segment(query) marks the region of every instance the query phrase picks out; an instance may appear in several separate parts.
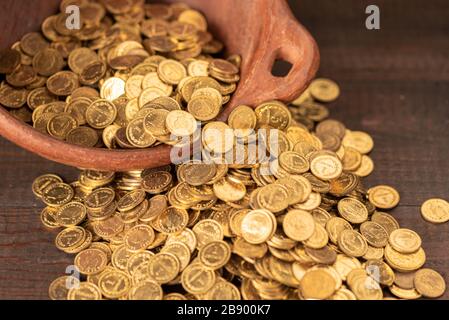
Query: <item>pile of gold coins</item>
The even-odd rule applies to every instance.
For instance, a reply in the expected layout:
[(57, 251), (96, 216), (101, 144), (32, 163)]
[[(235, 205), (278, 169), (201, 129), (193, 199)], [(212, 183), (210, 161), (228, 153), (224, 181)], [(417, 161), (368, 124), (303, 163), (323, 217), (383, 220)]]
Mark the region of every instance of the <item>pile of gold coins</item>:
[[(130, 149), (151, 147), (160, 144), (176, 145), (182, 137), (193, 135), (198, 129), (197, 122), (209, 122), (216, 118), (235, 90), (240, 79), (240, 57), (232, 56), (227, 60), (216, 58), (224, 46), (208, 32), (208, 23), (202, 14), (181, 3), (169, 5), (161, 4), (145, 4), (144, 0), (121, 1), (109, 0), (96, 1), (80, 0), (63, 0), (60, 7), (61, 13), (47, 18), (42, 24), (42, 33), (35, 32), (27, 34), (10, 49), (0, 51), (0, 73), (6, 76), (0, 87), (0, 105), (6, 108), (17, 118), (33, 125), (36, 130), (53, 137), (80, 146)], [(66, 7), (74, 4), (80, 6), (82, 29), (69, 30), (66, 25), (67, 20)], [(172, 127), (178, 120), (190, 123), (187, 129), (180, 132)]]
[[(277, 101), (265, 103), (254, 110), (245, 106), (238, 107), (229, 118), (228, 124), (214, 123), (215, 127), (226, 126), (236, 129), (235, 145), (247, 140), (252, 129), (269, 128), (279, 131), (279, 155), (251, 164), (189, 161), (182, 164), (125, 173), (82, 171), (77, 181), (67, 184), (57, 175), (44, 175), (35, 180), (32, 191), (48, 206), (41, 212), (41, 220), (47, 228), (59, 230), (55, 242), (60, 250), (75, 255), (74, 263), (81, 276), (65, 275), (51, 283), (49, 293), (50, 299), (157, 299), (172, 300), (205, 299), (210, 300), (313, 299), (353, 300), (437, 298), (445, 293), (445, 279), (434, 270), (422, 267), (427, 259), (419, 235), (412, 230), (401, 228), (395, 218), (386, 212), (399, 204), (400, 196), (394, 188), (382, 184), (365, 190), (361, 180), (373, 171), (373, 162), (369, 155), (375, 143), (367, 133), (349, 130), (339, 121), (328, 119), (329, 111), (322, 103), (336, 100), (340, 93), (337, 83), (326, 79), (316, 79), (302, 96), (289, 106)], [(431, 199), (423, 205), (422, 212), (426, 220), (441, 223), (449, 220), (449, 203), (440, 199)], [(202, 137), (204, 145), (213, 150), (218, 144)]]

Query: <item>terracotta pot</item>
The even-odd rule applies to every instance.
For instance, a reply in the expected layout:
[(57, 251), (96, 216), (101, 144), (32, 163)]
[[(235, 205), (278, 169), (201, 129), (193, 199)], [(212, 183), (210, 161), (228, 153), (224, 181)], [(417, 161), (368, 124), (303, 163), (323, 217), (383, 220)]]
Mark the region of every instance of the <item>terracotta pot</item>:
[[(296, 21), (285, 0), (222, 0), (218, 1), (202, 0), (183, 0), (188, 4), (204, 13), (207, 17), (211, 29), (215, 36), (224, 42), (229, 53), (241, 54), (242, 60), (241, 81), (232, 100), (220, 116), (220, 120), (226, 120), (231, 110), (242, 103), (253, 106), (268, 100), (278, 99), (284, 101), (290, 101), (301, 92), (316, 73), (319, 63), (319, 53), (316, 43), (306, 29)], [(15, 119), (4, 109), (0, 106), (0, 134), (9, 140), (24, 148), (45, 158), (71, 166), (101, 170), (123, 171), (161, 166), (170, 163), (170, 146), (160, 146), (144, 150), (111, 150), (80, 147), (63, 142), (38, 132), (28, 125)], [(57, 12), (60, 0), (1, 0), (0, 5), (0, 47), (5, 48), (22, 37), (27, 32), (39, 30), (44, 18)], [(293, 65), (289, 73), (286, 77), (276, 77), (271, 74), (273, 64), (276, 59), (286, 60)]]

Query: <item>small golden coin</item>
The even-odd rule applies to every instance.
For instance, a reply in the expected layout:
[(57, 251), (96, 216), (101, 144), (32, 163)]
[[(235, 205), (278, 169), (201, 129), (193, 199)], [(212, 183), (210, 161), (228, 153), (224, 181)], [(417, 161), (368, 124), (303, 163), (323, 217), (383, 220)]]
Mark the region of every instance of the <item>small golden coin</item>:
[(194, 226), (192, 230), (196, 238), (197, 242), (197, 248), (200, 249), (210, 242), (223, 240), (224, 235), (222, 226), (217, 221), (210, 219), (205, 219), (200, 221)]
[(401, 253), (413, 253), (419, 250), (422, 242), (420, 237), (417, 233), (412, 230), (408, 229), (395, 229), (389, 236), (389, 243), (393, 249)]
[(101, 98), (110, 102), (115, 100), (124, 95), (125, 95), (125, 88), (126, 84), (124, 80), (114, 77), (110, 77), (112, 78), (107, 79), (101, 87), (101, 91), (100, 94)]
[(158, 74), (161, 80), (168, 84), (173, 85), (177, 85), (183, 78), (187, 77), (187, 71), (183, 64), (175, 60), (170, 59), (166, 59), (161, 62), (158, 66)]
[(301, 294), (306, 299), (318, 299), (322, 300), (330, 297), (334, 294), (336, 286), (336, 282), (334, 277), (324, 268), (319, 268), (317, 269), (309, 270), (305, 273), (300, 282)]
[(240, 300), (241, 298), (240, 290), (233, 284), (229, 282), (222, 279), (217, 279), (216, 283), (214, 285), (207, 293), (205, 297), (208, 300), (221, 300), (219, 301), (228, 300)]
[(289, 205), (294, 205), (298, 203), (302, 203), (308, 199), (312, 191), (312, 187), (310, 183), (307, 179), (302, 176), (291, 175), (291, 176), (284, 177), (279, 179), (274, 183), (279, 184), (288, 189), (289, 197)]
[(60, 53), (54, 49), (48, 48), (39, 52), (34, 56), (33, 61), (33, 67), (38, 74), (48, 77), (62, 70), (64, 66), (64, 60)]
[(446, 286), (444, 278), (437, 272), (431, 269), (425, 268), (417, 271), (415, 275), (414, 282), (415, 287), (418, 292), (424, 296), (428, 298), (437, 298), (443, 295), (446, 290)]
[(329, 239), (328, 235), (324, 227), (319, 224), (315, 224), (314, 232), (310, 238), (303, 242), (306, 247), (314, 249), (321, 249), (325, 247), (328, 243)]
[(125, 86), (125, 90), (127, 98), (131, 100), (140, 97), (141, 94), (143, 90), (142, 85), (142, 81), (143, 83), (144, 76), (140, 75), (134, 75), (130, 77), (126, 80)]
[(213, 186), (214, 193), (217, 197), (223, 201), (228, 202), (236, 202), (244, 198), (246, 194), (246, 188), (244, 184), (239, 180), (231, 176), (228, 176), (216, 182)]
[(422, 296), (415, 288), (407, 289), (402, 288), (396, 285), (393, 285), (389, 287), (390, 292), (397, 297), (401, 299), (403, 299), (412, 300), (421, 298)]
[(74, 72), (80, 75), (83, 70), (84, 70), (86, 66), (95, 61), (99, 59), (96, 53), (92, 50), (88, 48), (83, 47), (75, 49), (71, 52), (68, 58), (68, 64), (70, 69)]
[(114, 200), (116, 195), (114, 190), (110, 188), (99, 188), (94, 191), (87, 196), (85, 200), (85, 204), (89, 209), (94, 210), (101, 209), (106, 207), (111, 204)]
[(399, 287), (403, 289), (410, 290), (415, 288), (414, 284), (415, 272), (395, 272), (395, 279), (394, 284)]
[(87, 249), (77, 254), (75, 258), (75, 265), (82, 274), (89, 275), (100, 273), (102, 271), (106, 268), (108, 260), (107, 255), (102, 251), (98, 249)]
[(331, 180), (337, 178), (342, 174), (343, 166), (341, 162), (337, 156), (333, 156), (325, 154), (314, 157), (310, 164), (310, 168), (312, 173), (317, 177), (324, 180)]
[(85, 219), (87, 212), (86, 208), (83, 203), (77, 202), (71, 202), (57, 209), (55, 216), (55, 219), (58, 224), (65, 227), (75, 226), (81, 223)]
[(64, 205), (70, 202), (74, 196), (74, 192), (73, 188), (69, 185), (64, 183), (53, 183), (43, 190), (42, 196), (42, 200), (45, 204), (49, 206), (56, 207)]
[(48, 293), (51, 300), (67, 300), (68, 296), (69, 288), (79, 285), (79, 281), (77, 278), (69, 276), (63, 276), (56, 279), (50, 284)]
[(135, 208), (140, 204), (142, 203), (145, 198), (146, 194), (145, 191), (139, 189), (130, 192), (125, 195), (118, 201), (117, 205), (117, 209), (120, 211), (127, 211), (131, 210)]
[(180, 271), (182, 271), (188, 266), (190, 262), (191, 256), (190, 248), (184, 243), (180, 242), (172, 242), (168, 244), (167, 244), (162, 248), (161, 252), (165, 252), (173, 254), (179, 261), (180, 263)]
[(189, 113), (185, 111), (179, 110), (175, 110), (170, 112), (167, 116), (166, 121), (166, 126), (170, 133), (176, 136), (184, 137), (193, 135), (197, 130), (197, 123), (195, 118)]
[(115, 269), (112, 271), (106, 271), (102, 273), (98, 281), (98, 286), (103, 296), (112, 299), (116, 299), (122, 297), (127, 294), (129, 290), (131, 285), (129, 277), (126, 273)]
[(55, 240), (56, 247), (59, 249), (65, 251), (63, 250), (71, 249), (78, 246), (83, 243), (83, 242), (86, 238), (86, 230), (80, 227), (71, 227), (63, 230), (58, 234)]
[(169, 110), (159, 109), (152, 109), (145, 115), (144, 120), (144, 127), (146, 131), (150, 134), (154, 136), (161, 136), (166, 135), (170, 133), (166, 125), (166, 121), (169, 114)]
[(305, 241), (309, 239), (313, 234), (315, 230), (315, 222), (312, 216), (309, 212), (301, 210), (290, 210), (285, 216), (283, 222), (283, 229), (286, 235), (291, 239), (297, 241)]
[(174, 242), (180, 242), (186, 244), (190, 250), (191, 253), (193, 253), (197, 246), (197, 241), (195, 233), (191, 230), (187, 228), (178, 233), (179, 234), (173, 234), (168, 236), (166, 243), (167, 246)]
[(41, 212), (40, 218), (43, 225), (48, 228), (51, 229), (58, 229), (60, 226), (56, 219), (57, 208), (49, 207), (45, 207)]
[(235, 137), (232, 129), (226, 124), (222, 122), (210, 122), (204, 126), (202, 134), (202, 142), (204, 147), (208, 150), (214, 153), (220, 154), (224, 154), (233, 149), (235, 142)]
[(284, 210), (288, 207), (290, 198), (289, 191), (285, 186), (278, 184), (270, 184), (260, 189), (257, 195), (257, 201), (261, 207), (270, 211), (274, 213), (280, 212)]
[(77, 286), (76, 286), (68, 291), (68, 300), (101, 300), (101, 294), (100, 290), (95, 284), (88, 282), (82, 282)]
[(173, 207), (169, 207), (158, 217), (158, 221), (161, 232), (168, 234), (175, 234), (181, 231), (186, 228), (189, 220), (189, 216), (186, 210), (178, 208)]
[(78, 75), (72, 72), (68, 71), (61, 71), (48, 78), (47, 83), (47, 87), (49, 91), (53, 94), (57, 96), (68, 96), (76, 89), (80, 87)]
[(69, 132), (74, 129), (77, 128), (78, 124), (75, 118), (74, 118), (69, 114), (63, 113), (54, 116), (50, 119), (47, 125), (47, 132), (52, 136), (58, 139), (62, 140), (66, 139)]
[(234, 135), (237, 137), (242, 138), (250, 136), (254, 131), (256, 127), (257, 123), (257, 118), (255, 113), (253, 109), (244, 105), (242, 105), (237, 107), (233, 110), (229, 116), (228, 121), (229, 126), (234, 130)]
[(389, 235), (386, 229), (381, 225), (375, 222), (369, 221), (365, 221), (360, 226), (360, 232), (365, 238), (368, 244), (376, 248), (383, 248), (388, 243)]
[(227, 264), (231, 256), (231, 248), (226, 242), (222, 241), (213, 241), (204, 246), (200, 251), (198, 256), (201, 264), (207, 268), (214, 270), (220, 269)]
[(128, 250), (132, 252), (136, 252), (147, 249), (151, 245), (155, 239), (155, 235), (154, 231), (150, 226), (146, 225), (137, 225), (127, 231), (124, 237), (124, 242)]
[(368, 211), (366, 207), (363, 203), (356, 199), (350, 197), (341, 199), (338, 203), (338, 211), (342, 217), (351, 223), (355, 224), (359, 224), (365, 222), (368, 218)]
[[(188, 110), (197, 120), (202, 121), (210, 121), (216, 118), (219, 114), (221, 110), (222, 102), (222, 97), (218, 90), (211, 88), (205, 88), (195, 91), (195, 92), (188, 104)], [(204, 96), (202, 95), (198, 96), (197, 94), (201, 91), (205, 91), (207, 90), (210, 92), (214, 92), (219, 100), (215, 99), (209, 96), (210, 94)]]
[(97, 100), (90, 105), (86, 111), (86, 120), (88, 124), (92, 127), (96, 129), (101, 129), (105, 128), (110, 125), (114, 122), (117, 116), (117, 109), (115, 105), (111, 102), (105, 99)]
[(276, 230), (277, 224), (276, 220), (274, 216), (270, 211), (261, 209), (248, 212), (242, 219), (240, 228), (242, 236), (248, 243), (255, 244), (260, 244), (265, 242), (271, 238)]
[(395, 250), (388, 244), (386, 245), (384, 255), (385, 259), (390, 266), (394, 269), (403, 272), (413, 271), (419, 269), (425, 263), (426, 259), (426, 255), (423, 249), (421, 247), (417, 252), (407, 254), (401, 253)]
[(338, 241), (338, 246), (343, 252), (349, 256), (354, 257), (361, 257), (365, 255), (368, 249), (367, 243), (365, 239), (359, 232), (352, 230), (343, 230), (340, 234)]
[(148, 268), (150, 277), (155, 281), (161, 284), (165, 284), (171, 282), (176, 278), (179, 273), (180, 269), (180, 263), (178, 259), (172, 253), (163, 252), (153, 256), (150, 260), (148, 264)]
[(382, 212), (379, 212), (375, 211), (371, 218), (372, 221), (377, 223), (384, 227), (386, 231), (387, 230), (388, 234), (392, 234), (390, 233), (399, 228), (399, 224), (394, 217), (386, 213)]
[(17, 89), (12, 87), (8, 85), (4, 85), (4, 86), (0, 88), (0, 101), (1, 105), (12, 109), (17, 109), (23, 107), (27, 102), (28, 90), (24, 89)]
[[(216, 176), (217, 172), (217, 166), (214, 164), (201, 163), (197, 163), (193, 162), (194, 163), (187, 163), (184, 168), (185, 180), (189, 185), (194, 186), (201, 186), (209, 182)], [(246, 187), (245, 190), (246, 192)]]
[(365, 155), (362, 155), (361, 166), (353, 173), (361, 177), (366, 177), (370, 175), (374, 169), (374, 164), (371, 158)]
[(181, 282), (184, 289), (188, 292), (192, 294), (203, 294), (209, 291), (214, 285), (216, 281), (216, 275), (214, 271), (206, 268), (200, 263), (198, 262), (189, 265), (183, 272), (181, 276)]
[(421, 213), (423, 218), (428, 222), (440, 224), (449, 221), (449, 204), (446, 200), (440, 199), (435, 198), (427, 200), (422, 204), (421, 209)]
[(47, 174), (39, 177), (34, 180), (32, 187), (33, 193), (38, 197), (42, 197), (44, 190), (51, 185), (58, 183), (62, 183), (63, 181), (59, 176), (51, 174)]
[(162, 288), (157, 282), (151, 281), (144, 281), (143, 283), (139, 283), (139, 284), (132, 287), (129, 293), (129, 300), (162, 300), (163, 296), (163, 292)]
[(309, 171), (310, 166), (309, 163), (306, 158), (302, 156), (298, 153), (293, 151), (288, 151), (280, 154), (279, 159), (279, 165), (285, 170), (291, 174), (301, 174), (306, 172)]
[(265, 125), (271, 127), (275, 129), (283, 130), (287, 129), (290, 125), (292, 120), (291, 114), (288, 109), (283, 103), (276, 101), (271, 101), (263, 104), (257, 107), (255, 111), (257, 118), (258, 126), (260, 127)]
[(366, 275), (361, 275), (356, 278), (351, 286), (351, 288), (358, 300), (382, 300), (383, 296), (383, 292), (378, 282), (372, 278)]
[(335, 100), (339, 97), (340, 93), (340, 89), (337, 83), (329, 79), (324, 79), (320, 78), (313, 80), (309, 87), (310, 94), (316, 99), (323, 102), (331, 102)]
[(349, 131), (350, 132), (347, 132), (342, 141), (343, 146), (345, 147), (349, 147), (353, 148), (362, 154), (366, 154), (370, 153), (374, 146), (374, 143), (372, 139), (367, 133), (359, 131)]
[(390, 286), (393, 285), (395, 278), (395, 274), (388, 264), (387, 264), (381, 260), (368, 260), (365, 264), (365, 269), (368, 275), (372, 277), (375, 280), (382, 285)]
[(156, 138), (150, 133), (146, 129), (145, 120), (146, 118), (141, 117), (133, 120), (128, 124), (127, 128), (126, 135), (130, 144), (137, 148), (146, 148), (152, 146), (156, 142)]
[(398, 192), (393, 188), (389, 186), (383, 185), (379, 185), (368, 190), (368, 198), (371, 203), (378, 208), (383, 209), (391, 209), (397, 206), (400, 200), (400, 196)]

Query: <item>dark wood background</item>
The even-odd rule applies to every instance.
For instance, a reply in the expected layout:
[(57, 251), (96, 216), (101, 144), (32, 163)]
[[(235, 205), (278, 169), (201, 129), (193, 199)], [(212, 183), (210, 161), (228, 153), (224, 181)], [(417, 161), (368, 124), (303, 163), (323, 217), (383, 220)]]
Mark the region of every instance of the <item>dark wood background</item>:
[[(440, 271), (449, 284), (449, 224), (433, 225), (424, 221), (420, 215), (420, 204), (431, 196), (449, 199), (449, 32), (449, 3), (444, 0), (374, 0), (370, 1), (350, 0), (305, 0), (291, 2), (292, 7), (300, 20), (315, 36), (320, 46), (322, 57), (320, 76), (332, 78), (341, 85), (342, 97), (330, 107), (332, 116), (344, 122), (351, 129), (368, 131), (375, 139), (375, 149), (372, 155), (376, 165), (373, 175), (366, 180), (366, 185), (388, 184), (397, 188), (401, 195), (401, 205), (392, 212), (402, 226), (419, 231), (427, 257), (427, 266)], [(64, 274), (66, 266), (72, 263), (73, 257), (58, 251), (54, 246), (54, 234), (45, 230), (40, 224), (39, 215), (42, 204), (33, 197), (30, 187), (34, 178), (45, 173), (54, 172), (70, 180), (76, 176), (76, 170), (41, 159), (0, 138), (0, 299), (47, 299), (47, 287), (53, 279)], [(368, 31), (365, 27), (365, 7), (370, 4), (378, 4), (381, 12), (381, 31)], [(443, 298), (449, 299), (449, 291)]]

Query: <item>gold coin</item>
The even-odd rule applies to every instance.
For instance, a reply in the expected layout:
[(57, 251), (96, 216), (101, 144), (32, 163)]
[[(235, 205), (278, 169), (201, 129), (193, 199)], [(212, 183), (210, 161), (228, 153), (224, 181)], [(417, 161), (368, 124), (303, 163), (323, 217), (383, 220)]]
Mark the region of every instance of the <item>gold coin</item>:
[(365, 275), (357, 277), (354, 282), (351, 288), (358, 300), (382, 300), (383, 296), (383, 292), (382, 289), (377, 281), (370, 277)]
[(415, 288), (414, 284), (415, 272), (395, 272), (395, 279), (394, 284), (402, 289), (405, 289), (410, 290)]
[(140, 97), (141, 94), (143, 90), (142, 88), (142, 84), (144, 77), (145, 76), (139, 75), (134, 75), (130, 77), (126, 80), (125, 86), (125, 90), (127, 98), (131, 100)]
[(63, 276), (56, 279), (50, 284), (48, 292), (50, 300), (67, 300), (68, 296), (69, 289), (72, 285), (73, 286), (79, 285), (79, 280), (74, 277), (67, 276)]
[(100, 95), (102, 99), (106, 100), (110, 102), (111, 102), (124, 95), (125, 95), (125, 85), (126, 85), (125, 81), (119, 78), (115, 77), (111, 77), (105, 81), (101, 87)]
[(97, 54), (92, 50), (88, 48), (83, 47), (75, 49), (71, 52), (68, 58), (68, 64), (70, 69), (74, 72), (80, 75), (83, 70), (84, 70), (86, 66), (93, 62), (97, 60), (98, 58)]
[(327, 244), (329, 240), (328, 234), (327, 233), (324, 227), (319, 224), (315, 224), (314, 232), (311, 237), (306, 240), (303, 242), (306, 247), (314, 249), (319, 249), (324, 248)]
[(150, 260), (148, 266), (149, 274), (152, 279), (160, 284), (164, 284), (168, 283), (172, 281), (176, 278), (179, 273), (180, 269), (180, 263), (178, 259), (171, 253), (164, 252), (154, 255)]
[(285, 216), (283, 222), (283, 229), (286, 235), (291, 239), (297, 241), (305, 241), (310, 238), (313, 234), (315, 230), (315, 222), (311, 214), (306, 211), (300, 210), (290, 210)]
[(81, 203), (77, 202), (71, 202), (57, 209), (55, 216), (55, 219), (58, 224), (65, 227), (75, 226), (82, 222), (85, 219), (87, 211), (85, 206)]
[(140, 190), (135, 190), (130, 192), (126, 194), (118, 201), (117, 205), (117, 209), (120, 211), (127, 211), (131, 210), (135, 208), (140, 204), (142, 203), (145, 198), (146, 195), (144, 191), (139, 189)]
[(139, 284), (132, 287), (129, 293), (129, 300), (162, 300), (163, 295), (163, 291), (161, 286), (156, 282), (152, 281), (146, 281), (144, 282)]
[(150, 133), (146, 129), (146, 123), (145, 125), (146, 118), (141, 117), (133, 120), (128, 124), (126, 133), (129, 143), (138, 148), (146, 148), (152, 146), (156, 141), (155, 137)]
[(192, 230), (195, 236), (197, 241), (197, 245), (198, 249), (200, 249), (210, 242), (215, 241), (223, 240), (224, 235), (223, 234), (223, 229), (221, 225), (217, 221), (210, 219), (205, 219), (200, 221), (194, 226)]
[(421, 298), (422, 295), (417, 291), (413, 288), (409, 289), (400, 288), (399, 286), (393, 285), (389, 287), (390, 292), (397, 297), (403, 299), (411, 300), (413, 299), (417, 299)]
[(21, 56), (19, 52), (19, 51), (12, 49), (2, 49), (0, 52), (0, 73), (3, 74), (8, 74), (13, 72), (19, 65), (21, 61)]
[(187, 77), (187, 71), (183, 64), (175, 60), (170, 59), (166, 59), (161, 62), (158, 66), (158, 74), (161, 80), (167, 84), (176, 85), (184, 78)]
[(167, 238), (166, 245), (169, 245), (174, 242), (180, 242), (186, 244), (190, 250), (191, 253), (193, 253), (197, 246), (197, 239), (195, 233), (190, 229), (187, 228), (176, 234), (172, 234)]
[(208, 150), (214, 153), (220, 154), (224, 154), (228, 152), (233, 149), (234, 145), (234, 134), (232, 129), (226, 124), (222, 122), (210, 122), (204, 126), (202, 134), (202, 142), (204, 147)]
[(221, 300), (219, 301), (228, 300), (240, 300), (241, 298), (240, 290), (234, 285), (231, 283), (220, 278), (216, 282), (212, 288), (207, 292), (205, 298), (208, 300)]
[(179, 110), (174, 110), (169, 113), (166, 118), (166, 126), (170, 133), (176, 136), (184, 137), (193, 135), (197, 130), (197, 123), (195, 119), (192, 115), (185, 111)]
[(223, 201), (228, 202), (235, 202), (240, 200), (244, 198), (246, 194), (246, 188), (244, 184), (239, 180), (231, 176), (228, 176), (216, 182), (213, 186), (214, 193), (217, 197)]
[(154, 136), (162, 136), (171, 133), (166, 125), (166, 121), (168, 116), (170, 112), (168, 110), (160, 109), (153, 109), (148, 112), (144, 118), (144, 127), (146, 131), (150, 134)]
[(257, 195), (257, 200), (259, 204), (262, 208), (266, 209), (274, 213), (280, 212), (284, 210), (288, 207), (290, 198), (288, 190), (285, 186), (278, 184), (270, 184), (260, 189)]
[(424, 219), (429, 222), (434, 223), (444, 223), (449, 221), (449, 204), (446, 200), (440, 199), (435, 198), (427, 200), (422, 204), (421, 209), (421, 213)]
[(359, 131), (349, 131), (351, 132), (347, 132), (342, 141), (343, 146), (345, 147), (349, 147), (353, 148), (362, 154), (366, 154), (370, 153), (374, 146), (374, 143), (372, 139), (367, 133)]
[(301, 294), (306, 299), (318, 299), (322, 300), (330, 297), (334, 294), (336, 285), (334, 277), (324, 268), (317, 268), (319, 269), (310, 270), (306, 271), (300, 282)]
[(374, 169), (374, 164), (370, 157), (366, 156), (367, 155), (362, 155), (361, 166), (353, 173), (361, 177), (366, 177), (370, 175)]
[(2, 105), (11, 109), (17, 109), (23, 107), (27, 101), (27, 97), (29, 91), (25, 89), (18, 89), (11, 87), (8, 85), (4, 85), (4, 86), (0, 88), (0, 102)]
[(56, 229), (60, 227), (60, 226), (56, 219), (57, 208), (49, 207), (45, 207), (41, 212), (40, 217), (42, 224), (46, 227), (50, 229)]
[(266, 125), (275, 129), (283, 130), (287, 129), (290, 125), (292, 120), (291, 115), (288, 109), (283, 103), (277, 101), (273, 101), (262, 104), (257, 107), (255, 111), (259, 127)]
[(42, 196), (42, 200), (45, 204), (49, 206), (56, 207), (64, 205), (70, 202), (74, 195), (74, 190), (70, 185), (63, 183), (57, 182), (59, 183), (54, 183), (49, 185), (48, 187), (43, 190)]
[(340, 93), (340, 89), (338, 85), (333, 81), (329, 79), (324, 79), (321, 78), (313, 80), (309, 87), (310, 93), (315, 99), (324, 102), (331, 102), (335, 100), (339, 97)]
[(47, 174), (39, 177), (34, 180), (32, 187), (33, 193), (38, 197), (42, 197), (43, 195), (44, 190), (51, 185), (58, 183), (62, 183), (63, 181), (59, 176), (51, 174)]
[(267, 210), (260, 209), (248, 212), (243, 218), (241, 222), (241, 229), (242, 237), (248, 242), (252, 244), (260, 244), (265, 242), (270, 239), (273, 235), (276, 229), (277, 224), (275, 218), (271, 212)]
[(368, 190), (368, 198), (371, 203), (378, 208), (383, 209), (391, 209), (395, 207), (399, 204), (400, 198), (399, 193), (393, 188), (389, 186), (383, 185), (379, 185)]
[[(204, 88), (196, 91), (195, 92), (188, 104), (188, 110), (197, 120), (202, 121), (209, 121), (215, 119), (219, 114), (221, 110), (222, 103), (223, 103), (221, 94), (216, 89), (210, 88)], [(213, 98), (208, 95), (203, 95), (197, 96), (198, 93), (206, 90), (207, 90), (216, 94), (214, 95), (219, 97), (219, 100)]]
[(399, 252), (395, 250), (388, 244), (386, 245), (384, 254), (386, 262), (394, 269), (403, 272), (413, 271), (419, 269), (425, 263), (426, 259), (426, 255), (423, 249), (421, 248), (417, 251), (413, 253), (404, 254)]
[(359, 232), (352, 230), (343, 230), (340, 234), (338, 241), (338, 246), (343, 252), (349, 256), (354, 257), (361, 257), (366, 254), (368, 248), (367, 243), (365, 239)]
[(350, 197), (341, 199), (338, 203), (338, 211), (343, 218), (350, 222), (355, 224), (359, 224), (365, 222), (368, 218), (368, 211), (366, 207), (363, 203), (356, 199)]
[(64, 140), (67, 136), (70, 131), (77, 128), (78, 124), (75, 118), (74, 118), (69, 114), (62, 113), (54, 116), (50, 119), (47, 125), (47, 132), (52, 136), (58, 139)]
[(421, 238), (417, 233), (409, 229), (401, 229), (397, 229), (392, 232), (389, 236), (389, 243), (393, 249), (401, 253), (413, 253), (419, 250), (421, 246)]
[(88, 208), (92, 210), (101, 209), (106, 207), (111, 204), (114, 200), (116, 195), (114, 190), (110, 188), (99, 188), (94, 191), (87, 196), (85, 200), (85, 204)]
[(395, 219), (394, 217), (386, 213), (382, 212), (377, 212), (377, 211), (372, 215), (371, 220), (379, 224), (387, 230), (388, 234), (391, 234), (394, 230), (399, 229), (399, 224)]
[(288, 189), (289, 197), (289, 205), (294, 205), (298, 203), (302, 203), (308, 199), (312, 191), (312, 187), (309, 181), (305, 178), (301, 176), (293, 175), (278, 179), (275, 183), (283, 186)]
[(161, 252), (165, 252), (173, 254), (178, 260), (180, 264), (180, 271), (182, 271), (189, 265), (191, 256), (190, 248), (184, 243), (180, 242), (174, 242), (176, 241), (169, 243), (166, 242), (165, 246), (162, 248)]
[(75, 258), (75, 265), (82, 274), (88, 275), (95, 274), (99, 273), (105, 269), (108, 261), (107, 256), (104, 252), (98, 249), (87, 249), (77, 254)]
[(226, 242), (222, 241), (213, 241), (204, 246), (199, 252), (198, 256), (201, 264), (207, 268), (214, 270), (219, 269), (226, 265), (229, 260), (231, 256), (231, 248)]
[(72, 72), (68, 71), (61, 71), (48, 78), (47, 83), (47, 87), (49, 91), (53, 94), (57, 96), (68, 96), (76, 89), (80, 87), (78, 75)]
[(253, 133), (256, 127), (257, 123), (257, 118), (255, 113), (253, 109), (244, 105), (242, 105), (235, 108), (231, 113), (228, 118), (228, 123), (231, 128), (234, 129), (234, 136), (241, 138), (247, 137)]
[(103, 273), (100, 277), (98, 282), (98, 286), (103, 296), (112, 299), (116, 299), (121, 297), (128, 293), (130, 286), (130, 281), (129, 276), (124, 272), (115, 270), (113, 271), (107, 271)]
[(147, 249), (151, 245), (155, 239), (154, 230), (150, 226), (146, 225), (136, 225), (127, 231), (124, 237), (124, 241), (126, 246), (128, 250), (132, 252), (136, 252)]
[(58, 234), (55, 240), (56, 247), (59, 249), (65, 251), (63, 250), (71, 249), (78, 246), (83, 243), (83, 242), (86, 238), (86, 230), (80, 227), (71, 227), (63, 230)]
[(368, 244), (376, 248), (383, 248), (388, 243), (389, 235), (386, 229), (381, 225), (375, 222), (369, 221), (365, 221), (360, 226), (360, 232), (366, 240)]
[(168, 207), (158, 218), (159, 226), (162, 233), (168, 234), (173, 234), (178, 233), (184, 229), (188, 225), (189, 216), (186, 210), (178, 208), (172, 207)]
[(417, 271), (414, 278), (414, 284), (417, 291), (424, 296), (428, 298), (437, 298), (443, 295), (446, 290), (446, 286), (444, 278), (437, 272), (431, 269), (425, 268)]
[(94, 284), (87, 282), (81, 282), (78, 286), (73, 288), (68, 291), (68, 300), (101, 300), (101, 293), (99, 288)]
[(183, 272), (181, 276), (181, 282), (184, 289), (188, 292), (192, 294), (203, 294), (209, 291), (214, 285), (216, 281), (216, 276), (214, 270), (206, 269), (201, 263), (197, 262), (189, 265)]
[(388, 264), (387, 264), (381, 260), (368, 260), (365, 264), (365, 269), (368, 275), (380, 284), (383, 285), (389, 286), (393, 285), (395, 278), (395, 274)]
[(117, 109), (115, 105), (111, 102), (105, 99), (97, 100), (90, 105), (86, 111), (86, 120), (88, 124), (92, 127), (96, 129), (103, 129), (112, 124), (115, 120), (117, 116)]
[(342, 174), (343, 167), (341, 162), (338, 157), (325, 154), (314, 157), (310, 164), (310, 169), (313, 174), (317, 177), (324, 180), (330, 180), (334, 179), (338, 177)]

